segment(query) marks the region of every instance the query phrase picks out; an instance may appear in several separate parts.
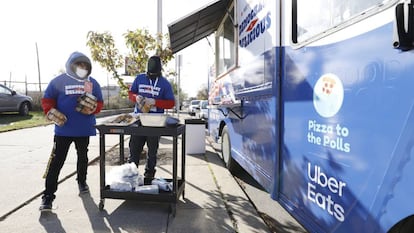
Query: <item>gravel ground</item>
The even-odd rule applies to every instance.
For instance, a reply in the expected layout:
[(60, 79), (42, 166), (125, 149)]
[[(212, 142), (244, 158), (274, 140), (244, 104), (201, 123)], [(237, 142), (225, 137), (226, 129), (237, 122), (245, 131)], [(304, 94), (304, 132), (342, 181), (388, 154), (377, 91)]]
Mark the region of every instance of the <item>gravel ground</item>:
[[(121, 165), (120, 164), (120, 158), (119, 147), (115, 147), (110, 150), (106, 152), (105, 160), (105, 164), (111, 166)], [(172, 164), (172, 156), (171, 149), (167, 149), (161, 148), (159, 150), (158, 148), (157, 161), (157, 165), (161, 165)], [(139, 165), (145, 165), (147, 156), (147, 152), (145, 148), (142, 153), (141, 153)], [(127, 147), (125, 148), (124, 149), (124, 163), (128, 161), (129, 155), (129, 148)], [(97, 161), (96, 164), (98, 163)]]

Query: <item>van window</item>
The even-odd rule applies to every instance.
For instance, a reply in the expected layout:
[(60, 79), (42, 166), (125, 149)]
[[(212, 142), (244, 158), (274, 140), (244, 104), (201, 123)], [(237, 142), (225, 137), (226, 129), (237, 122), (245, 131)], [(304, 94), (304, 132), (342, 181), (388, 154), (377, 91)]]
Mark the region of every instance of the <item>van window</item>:
[(294, 4), (293, 15), (294, 28), (292, 42), (299, 43), (324, 32), (328, 30), (366, 13), (367, 12), (372, 11), (383, 5), (387, 2), (396, 1), (394, 0), (333, 0), (329, 1), (323, 0), (295, 0), (296, 4)]
[[(235, 40), (235, 30), (234, 25), (232, 20), (234, 17), (234, 8), (233, 6), (229, 9), (229, 13), (225, 17), (223, 22), (216, 33), (216, 52), (217, 76), (224, 73), (231, 68), (235, 66), (235, 50), (236, 52), (235, 45), (236, 47)], [(231, 17), (228, 16), (231, 15)]]

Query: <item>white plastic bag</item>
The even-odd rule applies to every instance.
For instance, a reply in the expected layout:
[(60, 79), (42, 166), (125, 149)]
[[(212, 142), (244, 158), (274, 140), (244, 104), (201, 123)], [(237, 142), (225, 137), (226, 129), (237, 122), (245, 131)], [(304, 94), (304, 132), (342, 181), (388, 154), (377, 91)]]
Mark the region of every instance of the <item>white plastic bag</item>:
[(122, 192), (131, 191), (132, 189), (132, 187), (130, 183), (128, 182), (116, 181), (111, 184), (110, 185), (110, 189), (116, 191), (124, 191)]
[(133, 163), (128, 163), (115, 167), (113, 167), (107, 175), (106, 178), (106, 184), (108, 184), (109, 185), (111, 189), (121, 191), (131, 191), (140, 185), (140, 181), (139, 178), (140, 176), (137, 168), (135, 164)]

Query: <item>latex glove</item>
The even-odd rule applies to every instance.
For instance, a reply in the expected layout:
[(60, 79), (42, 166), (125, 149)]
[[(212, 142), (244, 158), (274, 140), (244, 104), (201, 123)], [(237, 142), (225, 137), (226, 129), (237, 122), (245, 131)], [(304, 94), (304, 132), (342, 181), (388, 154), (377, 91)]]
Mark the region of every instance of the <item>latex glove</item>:
[(55, 108), (51, 108), (47, 113), (46, 115), (46, 119), (51, 121), (55, 123), (56, 125), (61, 126), (65, 124), (67, 120), (66, 116), (62, 113), (56, 109)]
[(155, 106), (155, 99), (153, 98), (145, 98), (144, 101), (145, 105), (154, 106)]
[(139, 95), (137, 95), (136, 98), (136, 103), (144, 105), (143, 104), (145, 103), (143, 102), (145, 98), (143, 96)]
[(152, 106), (145, 102), (147, 98), (146, 98), (140, 95), (137, 95), (136, 100), (137, 106), (139, 110), (143, 113), (148, 113), (150, 111), (151, 107)]
[(143, 102), (144, 102), (143, 106), (141, 110), (142, 112), (146, 113), (150, 111), (151, 109), (155, 104), (155, 99), (151, 98), (149, 98), (145, 97)]
[(136, 101), (138, 109), (142, 112), (144, 113), (148, 113), (150, 109), (150, 106), (145, 105), (145, 98), (142, 96), (141, 95), (137, 95), (136, 97)]

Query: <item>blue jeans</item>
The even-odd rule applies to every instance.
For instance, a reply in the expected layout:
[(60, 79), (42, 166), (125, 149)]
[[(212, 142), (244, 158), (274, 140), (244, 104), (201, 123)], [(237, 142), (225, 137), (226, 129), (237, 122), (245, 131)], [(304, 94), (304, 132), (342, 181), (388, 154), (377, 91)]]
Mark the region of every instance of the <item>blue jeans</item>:
[(153, 137), (145, 136), (139, 136), (131, 135), (129, 143), (130, 156), (128, 162), (133, 162), (138, 166), (141, 152), (143, 151), (143, 148), (146, 142), (148, 149), (148, 156), (145, 171), (148, 172), (154, 172), (157, 160), (157, 153), (159, 145), (160, 137), (158, 136)]

